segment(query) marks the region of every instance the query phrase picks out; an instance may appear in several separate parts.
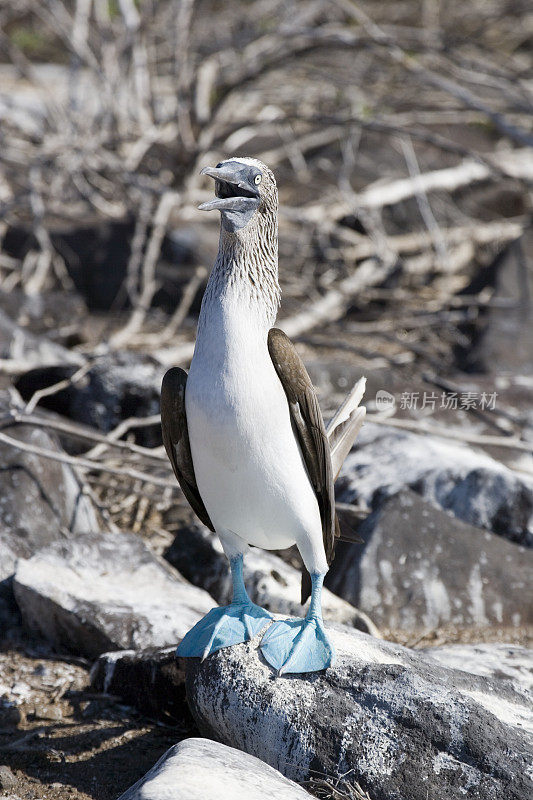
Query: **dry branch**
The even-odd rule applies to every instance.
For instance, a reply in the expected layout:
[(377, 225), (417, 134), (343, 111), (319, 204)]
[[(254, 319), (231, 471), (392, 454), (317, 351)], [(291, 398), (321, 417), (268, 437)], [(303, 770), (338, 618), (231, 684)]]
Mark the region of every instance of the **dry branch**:
[(171, 213), (180, 201), (180, 196), (177, 192), (164, 192), (154, 216), (152, 229), (142, 267), (142, 287), (139, 298), (127, 323), (123, 328), (115, 332), (111, 338), (109, 343), (111, 347), (117, 349), (127, 344), (133, 335), (140, 329), (143, 324), (158, 286), (155, 277), (155, 270), (161, 247)]
[(13, 408), (8, 416), (0, 418), (0, 429), (14, 425), (28, 425), (58, 432), (78, 440), (92, 442), (103, 445), (103, 450), (94, 449), (85, 454), (85, 457), (96, 458), (107, 449), (112, 448), (131, 453), (166, 464), (166, 458), (163, 448), (149, 448), (129, 442), (119, 440), (116, 436), (123, 435), (132, 427), (139, 427), (160, 424), (160, 415), (144, 418), (131, 418), (120, 424), (119, 431), (115, 429), (106, 435), (71, 421), (64, 421), (23, 412)]
[(53, 395), (67, 388), (82, 379), (91, 369), (93, 364), (87, 363), (74, 372), (70, 377), (62, 380), (50, 386), (37, 390), (32, 396), (28, 402), (25, 409), (27, 415), (31, 414), (42, 399)]
[[(144, 418), (131, 417), (123, 421), (112, 430), (108, 432), (105, 438), (107, 440), (94, 448), (85, 455), (89, 458), (95, 458), (101, 455), (109, 446), (113, 446), (117, 447), (121, 444), (125, 445), (129, 443), (120, 443), (120, 438), (133, 428), (142, 427), (146, 427), (161, 424), (160, 414), (157, 414)], [(151, 457), (161, 459), (166, 463), (162, 447), (157, 453), (149, 448), (142, 448), (138, 445), (130, 446), (131, 451), (142, 454), (147, 454)], [(147, 450), (148, 453), (142, 452)]]
[(533, 449), (531, 443), (513, 437), (499, 436), (491, 436), (480, 434), (470, 434), (468, 431), (435, 425), (428, 425), (422, 420), (418, 421), (392, 418), (374, 414), (367, 413), (366, 420), (380, 425), (389, 426), (412, 431), (419, 434), (424, 434), (485, 447), (498, 447), (520, 451), (531, 454)]
[(113, 466), (81, 457), (73, 456), (33, 445), (11, 437), (0, 431), (0, 441), (9, 446), (27, 453), (69, 465), (77, 469), (98, 472), (102, 472), (125, 477), (133, 481), (138, 481), (169, 489), (178, 490), (175, 481), (169, 480), (137, 470)]
[(193, 274), (185, 287), (178, 305), (175, 311), (170, 318), (167, 324), (161, 331), (156, 334), (139, 334), (133, 337), (131, 343), (144, 346), (153, 346), (160, 347), (172, 340), (185, 320), (190, 310), (192, 304), (200, 287), (206, 280), (208, 273), (206, 267), (198, 267)]
[[(367, 208), (379, 208), (385, 205), (392, 205), (414, 196), (420, 192), (443, 191), (452, 192), (459, 188), (489, 179), (496, 174), (486, 164), (469, 160), (465, 160), (456, 167), (430, 172), (391, 182), (379, 182), (367, 188), (357, 195), (359, 204)], [(525, 180), (533, 180), (533, 152), (527, 148), (522, 150), (502, 152), (495, 154), (484, 154), (485, 161), (494, 164), (495, 170), (511, 177), (518, 177)]]
[(341, 318), (346, 314), (347, 309), (360, 292), (369, 287), (378, 285), (384, 281), (392, 271), (392, 265), (384, 265), (370, 259), (359, 264), (354, 273), (336, 284), (316, 301), (308, 305), (306, 309), (291, 317), (280, 321), (279, 325), (289, 337), (295, 338), (321, 324), (332, 322)]
[(346, 13), (358, 22), (375, 43), (381, 46), (395, 62), (399, 64), (408, 72), (416, 76), (421, 81), (445, 92), (458, 100), (467, 107), (481, 112), (505, 135), (520, 145), (529, 147), (533, 147), (533, 136), (511, 124), (504, 114), (493, 110), (489, 105), (466, 88), (427, 67), (400, 47), (397, 42), (378, 25), (352, 0), (334, 0)]
[[(361, 209), (379, 209), (389, 205), (393, 205), (415, 196), (421, 192), (425, 194), (436, 191), (452, 192), (461, 187), (473, 185), (482, 181), (498, 177), (502, 174), (527, 181), (533, 181), (533, 151), (528, 149), (511, 151), (503, 151), (497, 154), (484, 154), (485, 164), (472, 159), (466, 159), (457, 166), (433, 171), (406, 178), (389, 181), (379, 180), (354, 195), (353, 203), (339, 201), (328, 204), (327, 217), (331, 220), (337, 220), (351, 213), (356, 213)], [(319, 222), (325, 214), (323, 204), (310, 205), (304, 209), (291, 215), (303, 218), (310, 222)]]

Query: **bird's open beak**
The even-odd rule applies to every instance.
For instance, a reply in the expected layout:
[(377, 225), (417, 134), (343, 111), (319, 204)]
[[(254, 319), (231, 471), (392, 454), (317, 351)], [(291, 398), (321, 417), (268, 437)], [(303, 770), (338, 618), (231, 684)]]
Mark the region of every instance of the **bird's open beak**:
[(199, 210), (209, 211), (213, 210), (243, 212), (248, 212), (257, 207), (259, 196), (258, 189), (246, 179), (242, 169), (237, 165), (235, 169), (230, 163), (221, 167), (207, 167), (201, 170), (201, 174), (208, 175), (215, 180), (215, 188), (216, 198), (198, 206)]

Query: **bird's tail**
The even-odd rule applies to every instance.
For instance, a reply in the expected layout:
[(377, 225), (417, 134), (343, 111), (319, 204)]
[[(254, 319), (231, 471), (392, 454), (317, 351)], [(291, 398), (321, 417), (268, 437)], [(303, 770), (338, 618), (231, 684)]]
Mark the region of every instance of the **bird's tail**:
[(366, 378), (362, 377), (355, 385), (345, 399), (327, 426), (326, 430), (329, 440), (334, 479), (337, 478), (345, 459), (349, 452), (363, 424), (366, 412), (365, 407), (359, 407), (366, 387)]

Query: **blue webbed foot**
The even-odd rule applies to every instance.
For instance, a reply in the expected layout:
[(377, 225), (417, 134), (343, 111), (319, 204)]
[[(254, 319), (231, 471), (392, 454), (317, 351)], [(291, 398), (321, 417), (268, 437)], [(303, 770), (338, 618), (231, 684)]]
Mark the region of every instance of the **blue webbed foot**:
[(213, 609), (188, 632), (177, 648), (176, 655), (182, 657), (200, 657), (204, 659), (210, 654), (222, 648), (245, 642), (259, 634), (272, 619), (271, 615), (261, 607), (248, 600), (247, 602), (232, 602), (230, 605)]
[(326, 633), (321, 617), (315, 615), (302, 619), (291, 619), (279, 621), (270, 626), (263, 637), (260, 645), (260, 649), (267, 662), (278, 671), (279, 675), (286, 673), (302, 673), (320, 671), (334, 664), (335, 658), (335, 650)]

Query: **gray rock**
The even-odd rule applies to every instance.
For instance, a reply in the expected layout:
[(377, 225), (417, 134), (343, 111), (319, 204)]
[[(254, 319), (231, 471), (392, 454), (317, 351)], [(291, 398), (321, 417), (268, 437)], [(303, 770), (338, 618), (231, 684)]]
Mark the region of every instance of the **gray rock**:
[(515, 472), (484, 453), (458, 443), (366, 423), (359, 435), (356, 448), (349, 454), (337, 482), (338, 498), (345, 502), (366, 504), (375, 509), (387, 497), (409, 487), (435, 504), (450, 511), (458, 518), (472, 525), (486, 529), (521, 544), (533, 545), (533, 481)]
[(159, 649), (151, 649), (140, 651), (127, 650), (108, 652), (101, 655), (94, 664), (91, 671), (91, 686), (95, 691), (118, 696), (127, 703), (152, 716), (171, 722), (189, 720), (190, 716), (185, 695), (185, 672), (175, 659), (175, 647)]
[(14, 598), (12, 576), (0, 582), (0, 630), (4, 643), (16, 636), (21, 632), (21, 627), (22, 621), (19, 610)]
[[(98, 531), (99, 523), (95, 509), (89, 497), (83, 493), (83, 486), (70, 466), (21, 451), (4, 443), (0, 442), (0, 548), (0, 583), (13, 574), (17, 558), (27, 558), (58, 540), (62, 540), (81, 530)], [(59, 452), (57, 441), (45, 431), (28, 426), (14, 425), (3, 429), (4, 433), (27, 444)], [(8, 414), (10, 406), (10, 400), (6, 392), (0, 395), (0, 415)]]
[(19, 560), (14, 580), (14, 591), (25, 625), (42, 635), (58, 648), (65, 648), (92, 659), (106, 651), (122, 649), (140, 649), (175, 645), (196, 622), (216, 604), (205, 591), (189, 584), (167, 563), (153, 555), (137, 536), (125, 533), (99, 534), (79, 534), (38, 553), (28, 560)]
[[(228, 564), (218, 537), (201, 524), (194, 523), (179, 532), (170, 548), (165, 552), (165, 557), (192, 583), (205, 589), (222, 605), (230, 603), (232, 594), (232, 585)], [(244, 577), (248, 592), (254, 601), (271, 612), (291, 616), (301, 616), (305, 614), (304, 607), (299, 603), (301, 577), (300, 572), (273, 553), (252, 547), (244, 558)], [(369, 617), (328, 590), (323, 591), (323, 614), (327, 620), (349, 624), (365, 632), (379, 636), (378, 630)]]
[[(68, 294), (68, 302), (65, 301), (65, 292), (60, 290), (45, 290), (37, 294), (28, 294), (21, 288), (15, 288), (7, 292), (0, 290), (0, 308), (13, 322), (22, 327), (24, 331), (38, 337), (43, 336), (49, 340), (53, 335), (53, 343), (68, 348), (64, 343), (72, 340), (72, 332), (73, 320), (80, 321), (86, 313), (86, 307), (81, 297), (71, 290)], [(74, 358), (80, 356), (74, 352)]]
[(487, 531), (467, 525), (413, 492), (405, 490), (389, 498), (363, 522), (358, 531), (365, 541), (365, 545), (340, 544), (338, 555), (326, 578), (327, 585), (334, 592), (367, 613), (380, 627), (411, 632), (431, 630), (449, 624), (460, 627), (515, 626), (533, 622), (533, 604), (525, 602), (533, 568), (533, 551), (517, 545)]
[[(132, 417), (146, 417), (159, 413), (161, 381), (165, 370), (149, 360), (132, 353), (118, 352), (98, 359), (85, 376), (73, 384), (41, 401), (42, 406), (79, 422), (106, 432), (112, 429), (125, 419)], [(76, 369), (65, 364), (60, 366), (34, 368), (20, 376), (16, 382), (17, 389), (26, 401), (36, 391), (70, 377)], [(161, 444), (160, 425), (156, 424), (152, 427), (138, 429), (137, 442), (147, 446), (157, 446)]]
[[(12, 579), (18, 557), (27, 558), (58, 539), (63, 539), (78, 530), (97, 530), (100, 526), (94, 505), (84, 491), (84, 486), (70, 466), (21, 451), (0, 441), (0, 560), (0, 630), (7, 636), (9, 631), (14, 632), (20, 627), (20, 616), (13, 596)], [(61, 452), (56, 437), (42, 430), (28, 426), (14, 425), (2, 427), (3, 432), (13, 438), (34, 446)], [(20, 404), (20, 399), (13, 390), (11, 398), (7, 392), (0, 392), (0, 416), (7, 416), (12, 407)]]
[[(498, 373), (508, 375), (512, 373), (531, 377), (533, 369), (533, 304), (531, 300), (533, 293), (533, 264), (527, 256), (533, 246), (533, 233), (527, 229), (519, 240), (508, 244), (494, 260), (490, 269), (486, 269), (476, 276), (474, 292), (481, 292), (487, 285), (492, 291), (492, 302), (478, 318), (473, 345), (464, 354), (463, 366), (469, 371)], [(469, 289), (465, 286), (464, 294), (470, 294)]]
[(66, 364), (80, 366), (83, 362), (83, 357), (79, 354), (69, 350), (43, 336), (36, 336), (14, 322), (5, 312), (0, 309), (0, 359), (16, 360), (18, 366), (25, 366), (29, 369), (35, 366)]
[(218, 800), (225, 798), (236, 800), (311, 800), (311, 796), (302, 788), (257, 758), (219, 743), (199, 738), (191, 738), (172, 746), (144, 777), (120, 796), (119, 800)]
[(255, 755), (290, 778), (302, 782), (317, 772), (339, 781), (339, 790), (354, 780), (375, 800), (424, 800), (428, 798), (502, 800), (524, 800), (532, 795), (533, 785), (528, 769), (533, 751), (533, 716), (531, 698), (497, 681), (446, 668), (411, 650), (337, 625), (330, 633), (337, 653), (336, 665), (322, 673), (278, 678), (260, 656), (253, 642), (217, 652), (202, 662), (190, 659), (187, 665), (187, 697), (201, 733)]
[(428, 648), (422, 651), (427, 657), (435, 660), (447, 667), (458, 669), (477, 675), (489, 677), (508, 682), (517, 691), (533, 691), (533, 650), (512, 644), (498, 643), (482, 643), (480, 644), (457, 644)]
[(6, 790), (15, 788), (17, 781), (16, 777), (8, 766), (4, 765), (0, 767), (0, 789)]

